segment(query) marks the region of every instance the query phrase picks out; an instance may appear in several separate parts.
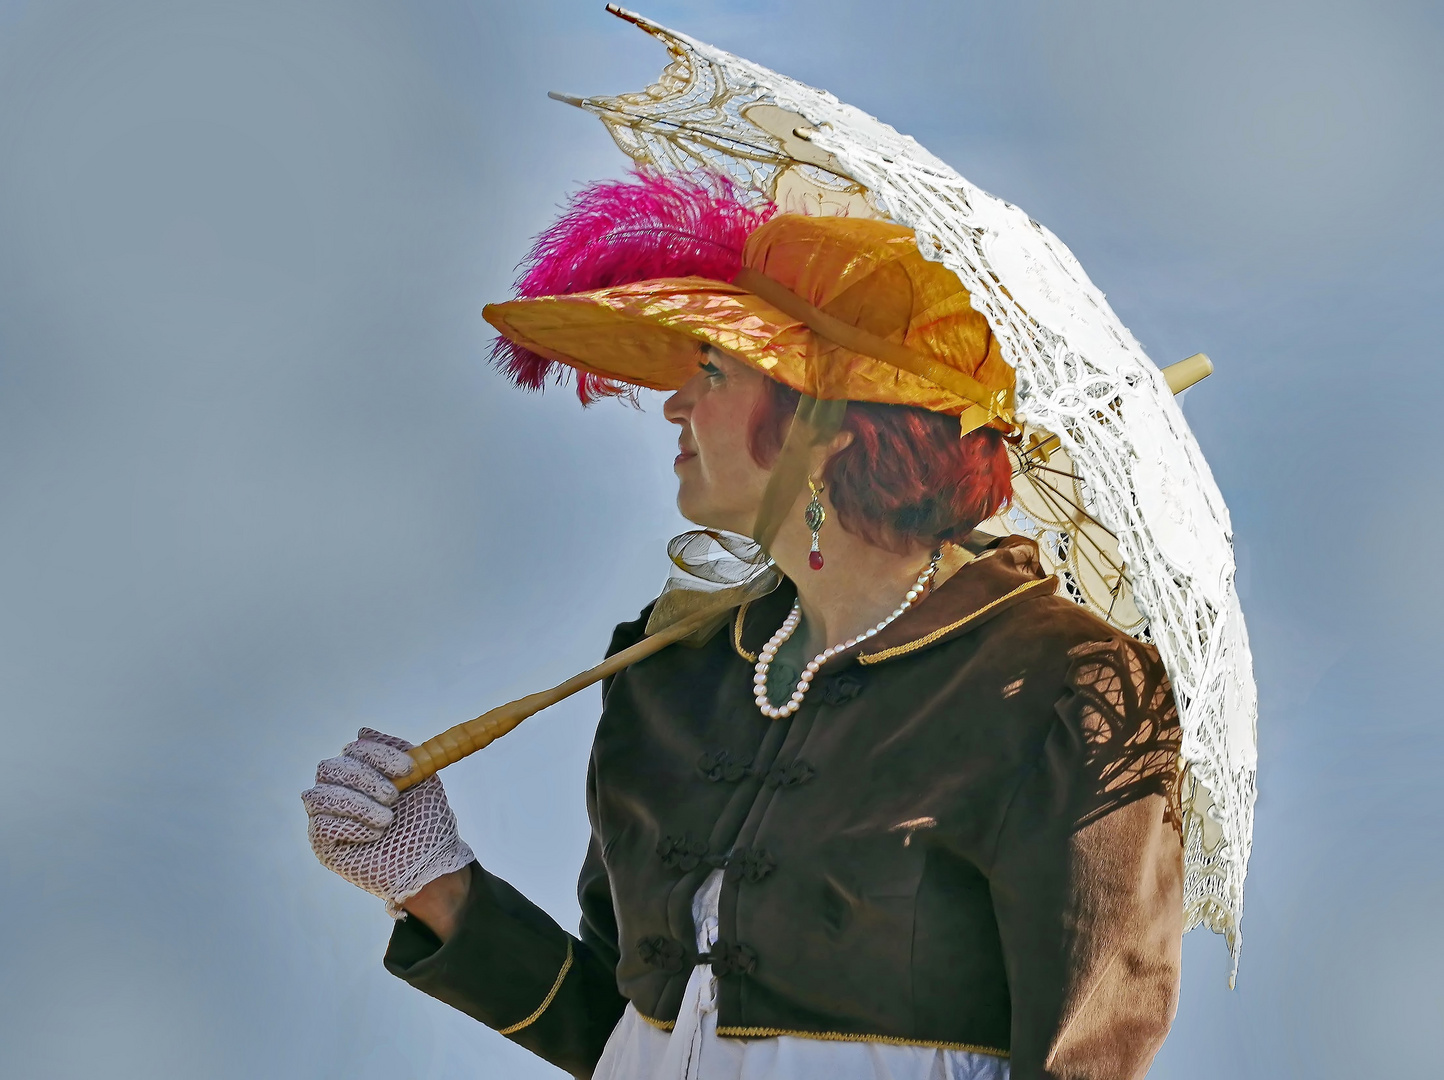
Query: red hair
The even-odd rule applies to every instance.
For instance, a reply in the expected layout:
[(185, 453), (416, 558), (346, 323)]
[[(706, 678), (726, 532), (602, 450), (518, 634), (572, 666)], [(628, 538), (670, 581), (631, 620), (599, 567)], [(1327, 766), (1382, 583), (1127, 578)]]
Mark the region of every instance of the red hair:
[[(1001, 433), (985, 426), (959, 438), (957, 418), (910, 406), (849, 401), (842, 430), (852, 433), (852, 441), (824, 465), (823, 479), (842, 528), (876, 546), (903, 554), (916, 545), (935, 547), (943, 541), (961, 541), (982, 521), (996, 513), (1012, 496), (1011, 465)], [(751, 418), (748, 449), (759, 465), (769, 465), (779, 453), (800, 394), (769, 378)]]

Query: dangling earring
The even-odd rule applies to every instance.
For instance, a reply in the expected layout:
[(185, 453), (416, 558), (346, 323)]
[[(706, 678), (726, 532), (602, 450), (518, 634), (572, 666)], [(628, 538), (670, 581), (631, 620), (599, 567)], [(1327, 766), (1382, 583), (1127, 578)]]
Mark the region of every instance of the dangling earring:
[(826, 519), (826, 512), (818, 497), (825, 488), (822, 484), (809, 478), (808, 482), (811, 493), (811, 497), (804, 511), (804, 520), (811, 533), (811, 549), (809, 553), (809, 567), (815, 571), (819, 570), (825, 565), (819, 546), (819, 532)]

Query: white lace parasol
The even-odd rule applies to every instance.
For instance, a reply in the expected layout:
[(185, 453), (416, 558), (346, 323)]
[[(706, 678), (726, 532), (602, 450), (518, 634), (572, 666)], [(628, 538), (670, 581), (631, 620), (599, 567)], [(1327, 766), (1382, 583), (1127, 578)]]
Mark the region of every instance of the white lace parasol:
[(607, 8), (665, 43), (672, 59), (655, 84), (636, 94), (586, 98), (552, 95), (597, 114), (625, 153), (640, 164), (667, 170), (717, 169), (786, 210), (884, 217), (914, 229), (922, 252), (956, 272), (988, 320), (1016, 374), (1018, 415), (1031, 436), (1015, 454), (1017, 495), (994, 529), (1034, 536), (1067, 594), (1121, 629), (1157, 645), (1173, 683), (1183, 727), (1186, 927), (1204, 924), (1225, 935), (1236, 967), (1256, 786), (1256, 693), (1248, 639), (1235, 587), (1230, 515), (1162, 372), (1151, 362), (1065, 245), (1021, 210), (977, 188), (910, 138), (831, 96), (611, 5)]

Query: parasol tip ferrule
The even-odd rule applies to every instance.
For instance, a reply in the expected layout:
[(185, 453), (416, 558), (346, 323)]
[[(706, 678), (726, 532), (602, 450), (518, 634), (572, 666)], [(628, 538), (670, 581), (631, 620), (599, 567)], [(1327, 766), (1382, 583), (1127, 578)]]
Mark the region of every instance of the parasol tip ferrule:
[(607, 12), (628, 22), (641, 26), (646, 22), (639, 14), (631, 11), (615, 3), (608, 3), (604, 6)]
[(1214, 368), (1211, 359), (1204, 353), (1197, 353), (1162, 369), (1164, 375), (1171, 392), (1176, 395), (1191, 387), (1213, 372)]
[(580, 96), (568, 94), (556, 91), (548, 91), (547, 95), (550, 99), (582, 108), (585, 104), (586, 99)]

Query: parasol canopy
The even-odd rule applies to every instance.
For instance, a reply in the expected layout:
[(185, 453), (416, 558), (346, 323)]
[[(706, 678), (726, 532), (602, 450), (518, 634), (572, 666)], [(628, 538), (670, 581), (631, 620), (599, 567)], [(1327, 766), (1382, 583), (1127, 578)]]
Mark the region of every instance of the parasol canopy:
[(1033, 537), (1065, 594), (1123, 631), (1157, 646), (1172, 681), (1181, 718), (1186, 928), (1204, 925), (1225, 936), (1236, 967), (1256, 788), (1256, 693), (1248, 638), (1234, 582), (1235, 569), (1228, 509), (1168, 384), (1184, 374), (1179, 364), (1167, 376), (1153, 364), (1063, 243), (1016, 207), (982, 191), (907, 136), (830, 95), (608, 4), (608, 10), (661, 40), (671, 59), (655, 83), (638, 92), (607, 97), (551, 96), (596, 114), (635, 164), (671, 173), (721, 172), (742, 189), (789, 212), (884, 219), (914, 230), (921, 253), (957, 274), (992, 330), (1016, 379), (1015, 417), (1024, 427), (1023, 441), (1013, 449), (1015, 494), (1011, 506), (981, 529)]

